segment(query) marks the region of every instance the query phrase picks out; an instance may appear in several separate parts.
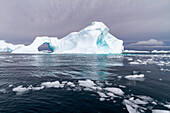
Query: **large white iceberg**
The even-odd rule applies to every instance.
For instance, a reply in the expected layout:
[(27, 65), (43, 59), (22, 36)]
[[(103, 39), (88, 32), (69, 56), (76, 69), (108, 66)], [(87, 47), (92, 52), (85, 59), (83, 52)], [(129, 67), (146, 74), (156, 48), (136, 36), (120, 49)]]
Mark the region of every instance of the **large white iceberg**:
[(32, 44), (13, 50), (12, 53), (39, 53), (41, 52), (37, 49), (43, 44), (46, 43), (55, 55), (56, 54), (63, 54), (72, 53), (91, 54), (109, 54), (109, 53), (113, 54), (122, 53), (124, 49), (123, 42), (123, 41), (118, 39), (110, 34), (109, 32), (109, 28), (105, 26), (106, 25), (101, 22), (92, 22), (92, 25), (89, 26), (85, 28), (78, 32), (75, 32), (71, 33), (65, 37), (61, 38), (63, 39), (59, 39), (56, 37), (36, 37), (36, 38)]

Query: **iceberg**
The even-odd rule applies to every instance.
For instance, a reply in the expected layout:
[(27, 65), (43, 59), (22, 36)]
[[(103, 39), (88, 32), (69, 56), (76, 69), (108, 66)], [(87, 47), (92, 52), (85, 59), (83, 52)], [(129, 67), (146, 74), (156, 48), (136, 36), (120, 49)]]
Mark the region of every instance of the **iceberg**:
[(10, 52), (14, 53), (43, 53), (38, 50), (38, 48), (43, 44), (48, 44), (49, 48), (51, 49), (53, 54), (118, 54), (122, 53), (124, 49), (123, 42), (123, 41), (118, 39), (109, 33), (109, 29), (106, 25), (101, 22), (95, 22), (97, 21), (93, 22), (92, 21), (92, 25), (88, 26), (80, 31), (78, 32), (73, 32), (66, 36), (60, 39), (59, 39), (56, 37), (46, 37), (48, 36), (40, 37), (36, 37), (32, 44), (15, 49)]
[(24, 45), (22, 44), (14, 45), (10, 43), (5, 42), (4, 40), (0, 40), (0, 52), (11, 52), (19, 48), (24, 47)]

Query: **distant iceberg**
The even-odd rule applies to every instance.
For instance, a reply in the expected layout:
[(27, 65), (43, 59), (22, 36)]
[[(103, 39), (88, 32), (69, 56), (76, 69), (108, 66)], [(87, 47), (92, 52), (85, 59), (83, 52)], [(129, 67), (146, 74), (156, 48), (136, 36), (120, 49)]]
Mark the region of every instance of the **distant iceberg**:
[(36, 38), (33, 42), (33, 43), (27, 46), (22, 46), (16, 49), (10, 48), (10, 51), (13, 53), (42, 53), (37, 49), (43, 44), (48, 44), (49, 47), (52, 51), (52, 53), (57, 54), (73, 54), (77, 53), (84, 54), (118, 54), (122, 53), (124, 49), (123, 42), (123, 41), (118, 39), (110, 34), (109, 32), (109, 28), (105, 26), (106, 25), (101, 22), (92, 22), (92, 25), (89, 26), (85, 28), (78, 32), (73, 32), (66, 36), (61, 39), (59, 39), (56, 37), (36, 37)]
[(0, 52), (11, 52), (20, 48), (25, 47), (23, 44), (14, 45), (10, 43), (5, 42), (4, 40), (0, 40)]

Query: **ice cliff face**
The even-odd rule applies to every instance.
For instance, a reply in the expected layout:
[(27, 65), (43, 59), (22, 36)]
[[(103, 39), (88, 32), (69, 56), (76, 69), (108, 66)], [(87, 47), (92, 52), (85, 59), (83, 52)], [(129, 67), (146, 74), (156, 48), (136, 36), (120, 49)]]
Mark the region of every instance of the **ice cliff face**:
[(14, 50), (12, 50), (12, 53), (40, 53), (38, 50), (38, 46), (39, 48), (42, 44), (47, 43), (49, 47), (53, 52), (53, 53), (58, 54), (76, 53), (87, 54), (109, 54), (109, 53), (113, 54), (118, 53), (122, 53), (124, 49), (123, 42), (124, 41), (120, 40), (113, 36), (109, 33), (109, 29), (101, 22), (93, 22), (92, 25), (89, 26), (85, 28), (78, 32), (75, 32), (71, 33), (65, 37), (61, 38), (63, 39), (59, 39), (56, 37), (36, 37), (36, 38), (33, 43), (27, 46), (24, 46)]

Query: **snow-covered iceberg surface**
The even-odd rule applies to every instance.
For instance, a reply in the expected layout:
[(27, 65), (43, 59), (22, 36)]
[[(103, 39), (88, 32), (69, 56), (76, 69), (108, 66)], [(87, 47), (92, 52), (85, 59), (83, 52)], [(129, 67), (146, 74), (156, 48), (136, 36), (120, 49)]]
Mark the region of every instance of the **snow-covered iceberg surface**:
[(33, 43), (27, 46), (21, 47), (12, 51), (12, 53), (41, 53), (38, 49), (42, 44), (46, 43), (52, 51), (53, 53), (58, 54), (76, 53), (89, 54), (109, 54), (109, 53), (113, 54), (117, 54), (122, 53), (124, 49), (123, 42), (124, 41), (120, 40), (113, 36), (109, 33), (109, 29), (106, 25), (101, 22), (92, 22), (92, 25), (89, 26), (85, 28), (78, 32), (75, 32), (71, 33), (65, 37), (61, 38), (63, 39), (59, 39), (56, 37), (36, 37), (36, 38), (33, 42)]
[(5, 42), (4, 40), (0, 40), (0, 52), (11, 52), (19, 48), (20, 48), (24, 47), (25, 46), (21, 44), (15, 45), (14, 45), (10, 43)]

